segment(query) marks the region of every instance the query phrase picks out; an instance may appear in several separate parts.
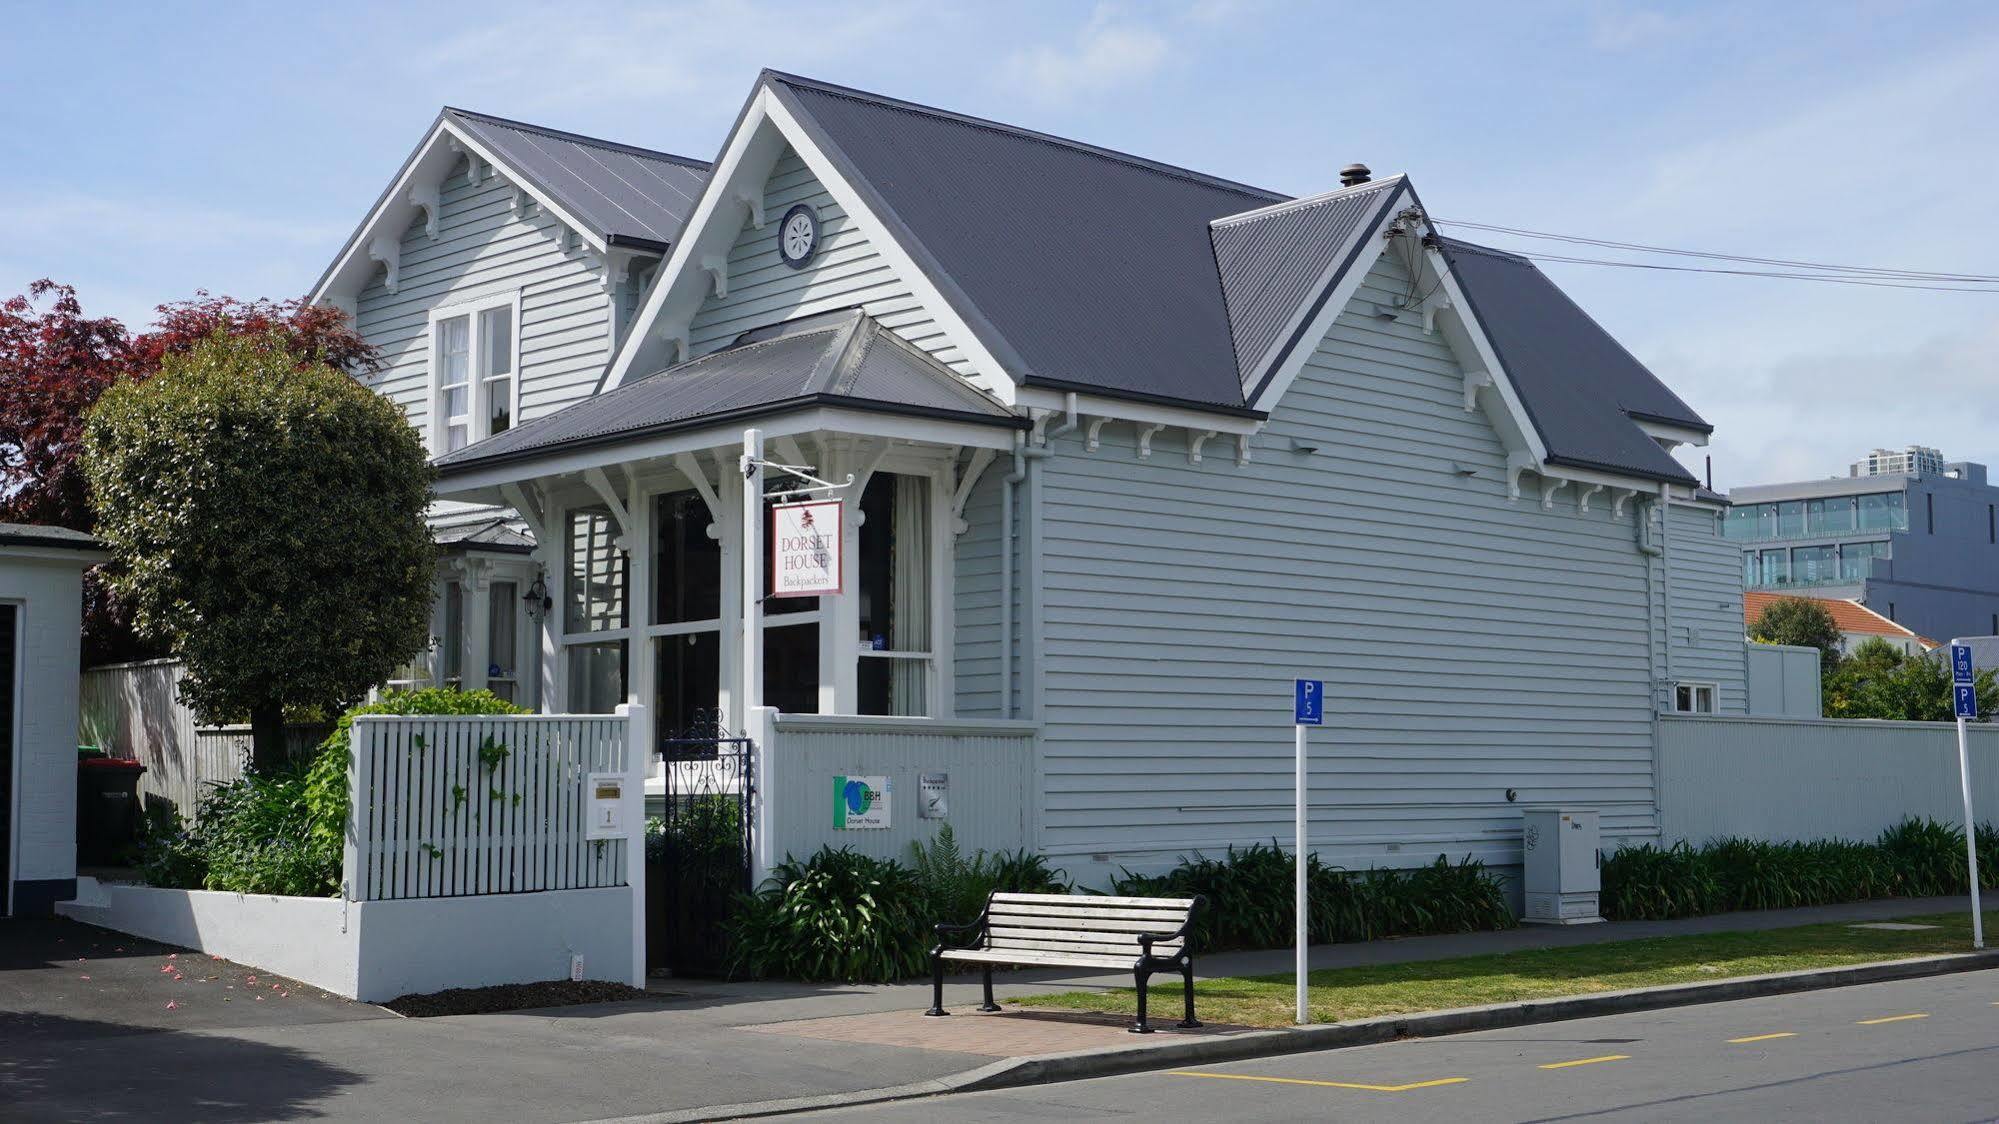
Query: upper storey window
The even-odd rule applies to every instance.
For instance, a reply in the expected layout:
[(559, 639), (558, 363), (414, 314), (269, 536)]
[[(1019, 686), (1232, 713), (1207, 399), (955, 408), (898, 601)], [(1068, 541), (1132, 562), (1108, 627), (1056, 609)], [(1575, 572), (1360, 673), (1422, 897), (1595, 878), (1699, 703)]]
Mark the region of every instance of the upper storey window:
[(511, 293), (433, 310), (430, 317), (432, 419), (431, 442), (434, 453), (449, 452), (511, 428), (518, 411), (517, 344), (518, 294)]

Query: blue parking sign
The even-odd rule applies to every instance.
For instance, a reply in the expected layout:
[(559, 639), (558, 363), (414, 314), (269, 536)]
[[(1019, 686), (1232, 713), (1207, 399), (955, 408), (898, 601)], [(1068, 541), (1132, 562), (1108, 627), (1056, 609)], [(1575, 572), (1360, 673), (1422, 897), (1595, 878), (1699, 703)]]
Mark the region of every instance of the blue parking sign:
[(1299, 679), (1294, 683), (1294, 725), (1323, 725), (1324, 687), (1323, 681)]
[(1955, 716), (1959, 718), (1975, 719), (1979, 716), (1979, 712), (1976, 688), (1969, 684), (1953, 684)]
[(1957, 684), (1970, 684), (1974, 682), (1974, 667), (1971, 647), (1967, 645), (1952, 644), (1950, 648), (1953, 682)]

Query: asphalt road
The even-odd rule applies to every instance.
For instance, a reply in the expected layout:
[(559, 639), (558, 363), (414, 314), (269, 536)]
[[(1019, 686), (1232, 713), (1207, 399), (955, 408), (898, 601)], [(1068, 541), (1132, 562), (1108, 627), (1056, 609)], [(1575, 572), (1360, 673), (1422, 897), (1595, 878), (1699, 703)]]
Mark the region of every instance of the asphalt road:
[(1006, 1091), (957, 1095), (822, 1113), (812, 1118), (899, 1121), (1050, 1121), (1132, 1116), (1155, 1120), (1289, 1121), (1319, 1119), (1423, 1121), (1646, 1120), (1984, 1121), (1999, 1118), (1999, 970), (1468, 1034), (1205, 1067), (1195, 1071), (1163, 1071)]

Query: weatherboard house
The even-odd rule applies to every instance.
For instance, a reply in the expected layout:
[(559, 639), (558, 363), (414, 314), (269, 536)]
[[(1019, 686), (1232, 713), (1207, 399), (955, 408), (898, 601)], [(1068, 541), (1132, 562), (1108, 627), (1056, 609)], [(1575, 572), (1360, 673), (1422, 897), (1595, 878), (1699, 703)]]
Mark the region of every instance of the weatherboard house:
[[(550, 713), (641, 703), (659, 740), (712, 722), (759, 739), (759, 846), (766, 861), (833, 838), (887, 854), (936, 826), (920, 783), (968, 844), (1038, 848), (1083, 883), (1290, 833), (1291, 679), (1324, 679), (1326, 723), (1314, 744), (1314, 846), (1343, 866), (1404, 865), (1469, 854), (1503, 866), (1520, 862), (1520, 809), (1553, 804), (1598, 810), (1610, 839), (1658, 834), (1656, 756), (1662, 711), (1745, 711), (1739, 553), (1717, 533), (1722, 506), (1670, 454), (1711, 428), (1529, 262), (1439, 232), (1408, 178), (1349, 169), (1338, 189), (1301, 199), (1057, 137), (779, 73), (762, 74), (713, 164), (446, 108), (311, 294), (348, 310), (387, 359), (373, 386), (399, 403), (431, 443), (439, 473), (437, 647), (406, 678), (492, 688)], [(753, 429), (767, 465), (748, 486), (768, 492), (822, 481), (839, 524), (837, 596), (745, 598), (745, 441)], [(877, 777), (893, 798), (885, 815), (836, 826), (826, 777)]]

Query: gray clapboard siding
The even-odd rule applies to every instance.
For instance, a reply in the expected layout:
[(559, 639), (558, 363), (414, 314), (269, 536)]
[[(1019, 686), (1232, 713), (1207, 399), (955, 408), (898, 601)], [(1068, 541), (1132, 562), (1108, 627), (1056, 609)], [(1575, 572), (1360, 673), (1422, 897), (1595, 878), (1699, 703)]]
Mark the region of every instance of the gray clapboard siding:
[(1000, 714), (1001, 700), (998, 687), (999, 659), (1000, 568), (1004, 538), (1000, 520), (1002, 478), (1012, 468), (1009, 459), (1000, 457), (986, 469), (967, 500), (963, 514), (968, 529), (956, 539), (954, 554), (954, 630), (953, 647), (955, 714), (961, 717), (994, 718)]
[[(765, 227), (758, 229), (748, 217), (728, 255), (728, 295), (710, 298), (689, 324), (691, 354), (701, 355), (727, 345), (744, 331), (789, 319), (857, 306), (939, 361), (965, 372), (970, 366), (892, 268), (794, 152), (788, 152), (775, 165), (764, 190)], [(820, 250), (803, 270), (784, 264), (777, 250), (778, 227), (786, 211), (801, 201), (814, 206), (820, 222)]]
[(1678, 681), (1717, 683), (1717, 713), (1741, 715), (1747, 713), (1746, 658), (1743, 644), (1742, 573), (1739, 548), (1721, 538), (1719, 517), (1714, 511), (1675, 504), (1672, 510), (1673, 523), (1666, 549), (1672, 605), (1670, 678)]
[(608, 301), (601, 283), (601, 263), (583, 245), (565, 251), (557, 244), (555, 222), (532, 205), (525, 216), (515, 217), (511, 205), (514, 189), (498, 174), (473, 184), (460, 169), (446, 180), (441, 191), (437, 238), (432, 239), (419, 219), (402, 236), (398, 291), (390, 294), (379, 275), (358, 295), (356, 320), (360, 333), (383, 351), (384, 369), (369, 385), (396, 402), (428, 437), (430, 408), (430, 359), (427, 327), (430, 310), (475, 297), (520, 291), (522, 320), (519, 326), (521, 418), (529, 421), (590, 395), (608, 357)]
[[(1089, 883), (1119, 865), (1156, 869), (1185, 851), (1290, 836), (1290, 679), (1308, 673), (1328, 680), (1327, 726), (1315, 735), (1314, 844), (1328, 860), (1353, 867), (1427, 862), (1440, 853), (1517, 863), (1520, 807), (1557, 801), (1601, 809), (1609, 837), (1655, 835), (1653, 678), (1647, 557), (1638, 551), (1633, 513), (1614, 519), (1605, 501), (1579, 514), (1572, 494), (1545, 511), (1535, 498), (1507, 499), (1503, 449), (1483, 415), (1463, 410), (1460, 369), (1439, 334), (1349, 311), (1334, 326), (1238, 467), (1232, 447), (1210, 440), (1201, 465), (1188, 464), (1183, 439), (1162, 432), (1148, 460), (1137, 459), (1130, 426), (1106, 426), (1098, 453), (1064, 437), (1041, 467), (1039, 498), (1043, 795), (1039, 845)], [(1406, 275), (1384, 259), (1353, 300), (1362, 307), (1406, 294)], [(1291, 452), (1293, 437), (1319, 448), (1311, 455)]]

